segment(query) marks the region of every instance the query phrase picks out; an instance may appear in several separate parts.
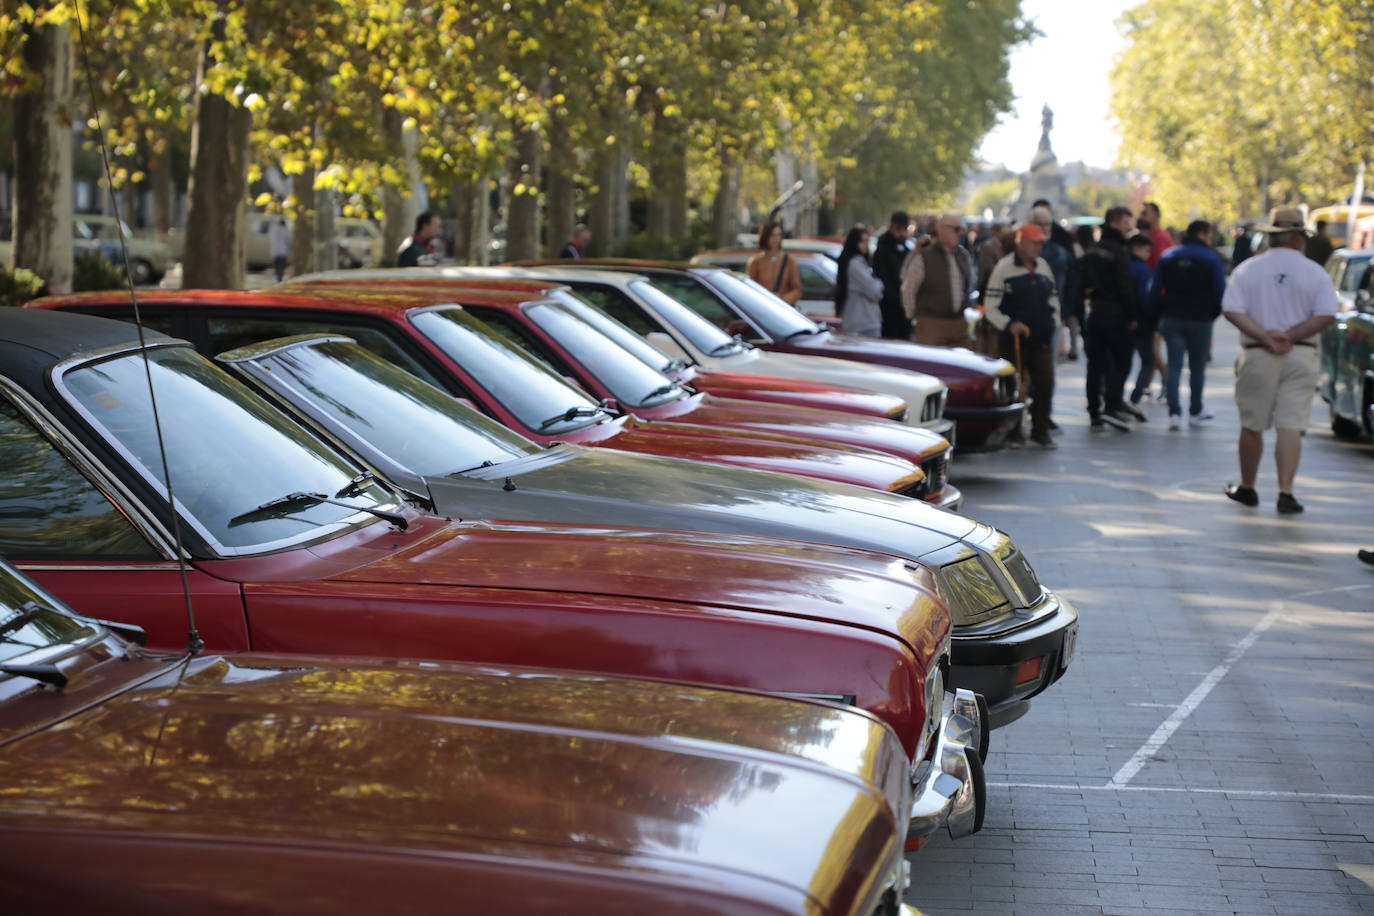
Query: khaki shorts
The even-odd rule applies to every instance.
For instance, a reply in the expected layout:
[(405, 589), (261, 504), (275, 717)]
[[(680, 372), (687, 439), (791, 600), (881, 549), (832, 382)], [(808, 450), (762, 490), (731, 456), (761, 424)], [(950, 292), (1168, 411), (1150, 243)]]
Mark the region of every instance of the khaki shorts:
[(1236, 363), (1235, 398), (1242, 426), (1247, 429), (1261, 431), (1271, 428), (1304, 430), (1309, 426), (1311, 407), (1320, 373), (1319, 349), (1309, 346), (1295, 346), (1285, 355), (1275, 355), (1262, 348), (1244, 348)]

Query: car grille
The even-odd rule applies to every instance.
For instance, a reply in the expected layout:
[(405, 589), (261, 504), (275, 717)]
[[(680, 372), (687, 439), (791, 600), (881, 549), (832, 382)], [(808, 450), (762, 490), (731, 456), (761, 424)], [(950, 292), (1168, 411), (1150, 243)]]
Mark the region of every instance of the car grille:
[(942, 390), (927, 397), (922, 408), (921, 420), (923, 423), (936, 421), (943, 417), (947, 390)]
[(1018, 400), (1019, 388), (1017, 376), (1013, 374), (997, 376), (996, 389), (998, 402), (1011, 403)]
[(928, 494), (937, 493), (946, 487), (948, 472), (948, 451), (922, 461), (921, 467), (926, 476), (923, 482), (925, 489), (923, 496)]

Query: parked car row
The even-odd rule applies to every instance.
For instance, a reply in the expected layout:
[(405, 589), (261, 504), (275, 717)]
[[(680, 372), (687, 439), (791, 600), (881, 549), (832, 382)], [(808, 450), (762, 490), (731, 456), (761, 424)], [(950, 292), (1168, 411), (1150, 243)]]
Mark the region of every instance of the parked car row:
[(1355, 250), (1338, 249), (1325, 265), (1336, 287), (1341, 310), (1335, 323), (1322, 332), (1323, 375), (1319, 385), (1319, 392), (1328, 405), (1332, 430), (1336, 435), (1347, 438), (1368, 438), (1374, 435), (1374, 349), (1370, 345), (1374, 331), (1374, 249)]
[[(1071, 665), (1078, 613), (1045, 586), (1009, 536), (958, 514), (942, 380), (895, 367), (849, 368), (845, 378), (885, 381), (845, 389), (805, 375), (807, 363), (854, 367), (842, 359), (763, 353), (727, 336), (728, 358), (794, 360), (792, 376), (736, 372), (657, 347), (637, 303), (655, 302), (696, 335), (722, 331), (647, 271), (582, 267), (602, 298), (544, 267), (329, 274), (254, 293), (201, 290), (67, 296), (0, 313), (0, 463), (13, 470), (0, 491), (0, 598), (0, 762), (15, 789), (0, 796), (1, 883), (24, 905), (70, 905), (70, 862), (83, 861), (80, 907), (136, 912), (156, 906), (228, 913), (289, 894), (304, 913), (377, 906), (405, 880), (414, 911), (460, 895), (475, 907), (584, 912), (899, 913), (907, 881), (903, 856), (940, 828), (959, 838), (982, 825), (990, 729), (1017, 717)], [(270, 871), (251, 889), (224, 878)], [(180, 880), (158, 880), (171, 862)]]

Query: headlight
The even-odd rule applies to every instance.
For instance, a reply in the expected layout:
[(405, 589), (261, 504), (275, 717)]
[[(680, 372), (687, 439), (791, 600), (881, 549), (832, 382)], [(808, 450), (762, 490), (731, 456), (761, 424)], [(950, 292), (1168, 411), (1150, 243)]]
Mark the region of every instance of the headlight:
[(953, 624), (957, 626), (967, 626), (983, 622), (1010, 610), (1010, 602), (980, 556), (972, 556), (964, 560), (941, 567), (938, 576), (942, 596), (949, 608)]

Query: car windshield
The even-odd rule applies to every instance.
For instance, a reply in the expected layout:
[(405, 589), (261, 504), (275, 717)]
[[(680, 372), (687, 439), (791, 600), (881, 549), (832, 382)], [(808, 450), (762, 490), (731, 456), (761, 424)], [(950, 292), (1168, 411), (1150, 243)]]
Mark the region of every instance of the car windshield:
[(383, 454), (421, 476), (437, 476), (490, 463), (495, 465), (542, 449), (438, 389), (383, 360), (353, 342), (332, 341), (274, 351), (250, 362), (269, 371), (258, 377), (312, 415), (323, 416), (330, 425), (342, 426)]
[(1341, 290), (1345, 292), (1354, 292), (1361, 288), (1361, 282), (1364, 277), (1365, 271), (1371, 260), (1371, 257), (1350, 257), (1341, 283)]
[[(346, 504), (370, 507), (395, 505), (391, 494), (376, 483), (348, 489), (360, 470), (326, 447), (249, 390), (188, 347), (154, 347), (147, 353), (177, 504), (194, 526), (218, 548), (233, 554), (319, 535), (321, 526), (360, 522), (358, 508), (314, 501), (294, 501), (270, 511), (258, 512), (266, 503), (290, 495), (347, 493)], [(142, 354), (128, 353), (78, 366), (62, 376), (68, 394), (94, 424), (107, 435), (156, 490), (165, 493), (164, 472), (156, 437)]]
[(629, 283), (632, 291), (643, 301), (649, 304), (662, 319), (686, 337), (697, 351), (712, 357), (721, 357), (743, 352), (749, 348), (747, 344), (735, 339), (646, 278)]
[(533, 305), (525, 309), (529, 318), (562, 346), (576, 360), (601, 382), (622, 405), (633, 408), (647, 408), (680, 399), (687, 394), (686, 389), (652, 368), (597, 329), (577, 316), (563, 303), (546, 302)]
[(558, 434), (584, 427), (610, 415), (587, 394), (566, 381), (548, 365), (510, 342), (458, 305), (411, 313), (410, 320), (426, 337), (458, 363), (485, 389), (508, 409), (528, 428), (542, 434)]
[(737, 310), (748, 316), (762, 331), (775, 341), (781, 341), (793, 337), (818, 333), (822, 329), (790, 305), (744, 275), (730, 271), (720, 270), (711, 272), (710, 285), (727, 301), (733, 304)]
[(647, 365), (659, 372), (666, 372), (681, 365), (655, 347), (623, 324), (599, 309), (566, 290), (555, 290), (550, 296), (556, 299), (574, 315), (589, 324), (627, 350)]
[(0, 663), (16, 662), (23, 657), (56, 647), (78, 645), (100, 634), (101, 630), (94, 622), (73, 617), (61, 610), (62, 605), (36, 588), (5, 562), (0, 561)]

